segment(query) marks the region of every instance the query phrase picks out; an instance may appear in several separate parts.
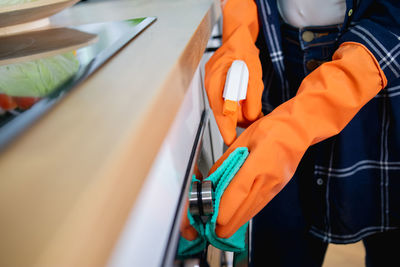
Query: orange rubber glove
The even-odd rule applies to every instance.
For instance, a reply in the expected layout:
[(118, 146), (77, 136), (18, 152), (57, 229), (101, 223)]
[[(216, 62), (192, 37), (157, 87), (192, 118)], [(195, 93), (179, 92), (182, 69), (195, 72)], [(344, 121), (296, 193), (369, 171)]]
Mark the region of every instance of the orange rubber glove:
[[(262, 80), (262, 70), (261, 63), (259, 59), (259, 51), (255, 44), (258, 34), (259, 28), (257, 11), (257, 7), (253, 0), (228, 0), (223, 8), (223, 45), (218, 49), (207, 63), (205, 70), (205, 86), (211, 108), (212, 109), (220, 131), (225, 143), (229, 145), (236, 139), (236, 127), (238, 123), (243, 126), (249, 124), (259, 118), (261, 111), (261, 99), (264, 86)], [(234, 112), (223, 114), (223, 110), (224, 100), (222, 96), (227, 72), (234, 60), (243, 60), (246, 64), (249, 70), (249, 79), (246, 100), (241, 101), (238, 109)]]
[(191, 225), (189, 220), (187, 214), (189, 203), (188, 199), (187, 202), (186, 202), (183, 210), (184, 214), (183, 213), (182, 218), (180, 226), (180, 233), (182, 237), (189, 241), (191, 241), (195, 240), (198, 236), (198, 234), (195, 228)]
[(212, 173), (236, 147), (248, 147), (250, 152), (248, 158), (228, 187), (221, 199), (220, 212), (217, 221), (216, 234), (223, 238), (229, 237), (241, 226), (255, 215), (286, 185), (293, 175), (303, 155), (308, 147), (325, 139), (337, 134), (346, 126), (359, 110), (387, 84), (386, 78), (374, 56), (362, 44), (348, 42), (341, 45), (334, 55), (332, 61), (322, 65), (304, 79), (296, 96), (278, 107), (268, 115), (257, 121), (244, 131), (227, 151), (211, 169)]

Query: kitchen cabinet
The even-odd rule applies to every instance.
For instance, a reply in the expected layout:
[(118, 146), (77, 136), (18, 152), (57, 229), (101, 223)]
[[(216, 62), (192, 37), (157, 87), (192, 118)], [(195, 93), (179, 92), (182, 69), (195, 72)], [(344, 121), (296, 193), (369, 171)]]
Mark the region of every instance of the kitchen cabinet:
[(180, 197), (192, 151), (205, 107), (201, 87), (200, 72), (197, 70), (176, 117), (164, 141), (138, 197), (137, 201), (114, 252), (110, 262), (110, 266), (159, 266), (163, 258), (173, 224)]
[(194, 164), (200, 161), (198, 166), (205, 176), (214, 162), (222, 155), (223, 147), (223, 141), (216, 124), (206, 98), (204, 87), (204, 65), (211, 55), (206, 53), (200, 62), (173, 123), (158, 153), (143, 187), (112, 255), (108, 266), (172, 266), (178, 242), (179, 228), (184, 206), (188, 195), (188, 188), (192, 177)]
[[(193, 140), (193, 133), (198, 130), (199, 116), (205, 109), (204, 97), (197, 95), (202, 91), (191, 89), (195, 79), (201, 84), (199, 65), (212, 28), (220, 14), (219, 0), (142, 0), (132, 1), (116, 0), (94, 2), (88, 1), (70, 8), (50, 19), (52, 24), (62, 26), (153, 16), (157, 17), (157, 21), (125, 47), (94, 74), (79, 86), (0, 154), (0, 212), (2, 216), (0, 227), (2, 254), (0, 266), (90, 266), (119, 265), (119, 253), (124, 237), (129, 235), (128, 226), (138, 207), (151, 214), (151, 207), (137, 205), (142, 201), (147, 201), (143, 195), (150, 186), (164, 198), (158, 201), (164, 208), (160, 214), (146, 223), (158, 223), (159, 227), (145, 233), (145, 238), (154, 252), (148, 259), (149, 263), (159, 264), (161, 252), (165, 247), (165, 229), (171, 226), (171, 219), (162, 222), (170, 209), (176, 208), (176, 192), (183, 179), (180, 175), (187, 166)], [(189, 120), (180, 117), (179, 112), (186, 102), (197, 108), (183, 111)], [(159, 164), (164, 172), (157, 174), (157, 168), (153, 168), (158, 158), (167, 158)], [(186, 158), (184, 162), (174, 161), (176, 154)], [(168, 137), (173, 130), (186, 134)], [(179, 146), (164, 145), (166, 139), (171, 145), (174, 141)], [(151, 239), (161, 238), (153, 247)], [(139, 253), (143, 250), (129, 250), (131, 254)], [(163, 179), (160, 185), (158, 177), (173, 177)]]

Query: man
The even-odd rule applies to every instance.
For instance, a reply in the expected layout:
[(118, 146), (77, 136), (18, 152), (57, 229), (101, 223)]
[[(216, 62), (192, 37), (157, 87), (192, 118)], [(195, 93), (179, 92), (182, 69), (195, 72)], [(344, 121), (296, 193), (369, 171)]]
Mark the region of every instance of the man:
[[(231, 236), (239, 227), (258, 213), (254, 220), (254, 251), (252, 260), (255, 266), (321, 266), (328, 243), (350, 243), (363, 240), (367, 251), (366, 260), (367, 266), (397, 266), (393, 240), (398, 240), (400, 219), (400, 138), (396, 137), (400, 115), (400, 1), (326, 0), (228, 0), (223, 3), (223, 44), (206, 65), (205, 84), (210, 104), (225, 142), (230, 147), (212, 169), (216, 169), (236, 147), (249, 147), (250, 155), (222, 196), (216, 232), (222, 238)], [(224, 112), (222, 94), (227, 71), (236, 58), (245, 61), (249, 69), (249, 84), (246, 100), (241, 102), (237, 112)], [(236, 139), (235, 126), (252, 124)]]

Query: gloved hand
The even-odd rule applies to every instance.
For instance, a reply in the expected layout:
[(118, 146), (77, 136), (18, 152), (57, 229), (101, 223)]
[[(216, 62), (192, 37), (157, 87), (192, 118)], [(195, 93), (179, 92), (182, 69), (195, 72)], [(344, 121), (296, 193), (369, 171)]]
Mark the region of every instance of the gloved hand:
[(250, 152), (249, 156), (222, 196), (216, 230), (218, 236), (224, 238), (231, 236), (236, 230), (260, 211), (287, 183), (293, 175), (303, 155), (308, 147), (340, 132), (363, 106), (388, 84), (385, 76), (374, 56), (362, 44), (348, 42), (341, 45), (334, 55), (332, 61), (322, 65), (304, 79), (295, 97), (276, 108), (273, 112), (252, 124), (249, 128), (244, 131), (220, 159), (216, 163), (211, 170), (212, 173), (236, 147), (248, 147)]
[[(225, 143), (229, 145), (236, 139), (236, 125), (247, 125), (259, 118), (261, 113), (261, 99), (264, 86), (262, 80), (262, 69), (259, 57), (259, 51), (255, 44), (258, 34), (259, 28), (257, 11), (257, 7), (253, 0), (228, 0), (223, 8), (223, 45), (218, 49), (207, 63), (205, 70), (205, 85), (210, 105), (215, 117), (220, 131)], [(223, 108), (224, 100), (222, 96), (227, 72), (234, 60), (243, 60), (246, 64), (249, 70), (249, 79), (246, 100), (241, 101), (240, 105), (236, 113), (223, 114)]]
[(184, 213), (182, 216), (182, 218), (180, 226), (180, 233), (182, 237), (189, 241), (191, 241), (195, 240), (198, 236), (198, 234), (195, 228), (191, 225), (187, 214), (188, 210), (188, 206), (189, 202), (187, 201), (185, 204), (183, 211)]

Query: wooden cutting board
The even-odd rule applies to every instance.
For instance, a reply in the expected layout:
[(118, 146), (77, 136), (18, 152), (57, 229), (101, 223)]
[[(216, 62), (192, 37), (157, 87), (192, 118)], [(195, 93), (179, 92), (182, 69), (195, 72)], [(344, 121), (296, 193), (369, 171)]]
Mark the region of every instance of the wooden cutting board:
[(51, 16), (72, 5), (80, 0), (38, 0), (32, 2), (4, 7), (0, 7), (0, 28), (24, 23), (37, 20)]
[(68, 28), (53, 28), (37, 31), (33, 31), (12, 35), (4, 36), (0, 36), (0, 65), (6, 65), (19, 62), (32, 60), (55, 55), (75, 50), (82, 47), (87, 46), (97, 41), (98, 37), (96, 35)]

